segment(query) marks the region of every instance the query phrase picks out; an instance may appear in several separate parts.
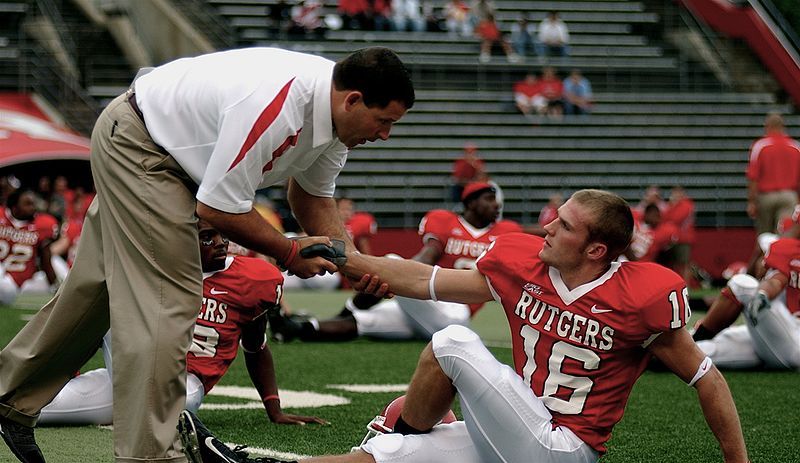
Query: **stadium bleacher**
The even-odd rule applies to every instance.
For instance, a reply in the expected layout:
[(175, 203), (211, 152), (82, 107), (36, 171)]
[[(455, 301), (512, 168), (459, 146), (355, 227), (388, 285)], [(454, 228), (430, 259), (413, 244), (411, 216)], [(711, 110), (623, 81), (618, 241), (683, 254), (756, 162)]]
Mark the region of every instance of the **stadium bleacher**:
[[(206, 0), (216, 20), (228, 23), (239, 46), (268, 45), (308, 52), (336, 59), (357, 48), (381, 44), (397, 50), (410, 67), (418, 90), (418, 104), (395, 128), (391, 140), (354, 149), (338, 183), (361, 207), (374, 213), (383, 227), (413, 227), (428, 208), (447, 206), (450, 166), (468, 140), (477, 144), (493, 178), (506, 189), (506, 215), (524, 222), (532, 222), (552, 191), (566, 192), (583, 187), (609, 187), (635, 202), (646, 186), (682, 184), (697, 201), (700, 226), (743, 226), (751, 223), (744, 214), (745, 196), (744, 172), (749, 144), (762, 133), (763, 116), (770, 110), (793, 111), (772, 93), (740, 91), (722, 85), (710, 70), (680, 53), (658, 34), (664, 10), (644, 1), (621, 0), (552, 2), (496, 0), (500, 27), (507, 31), (522, 11), (537, 23), (550, 10), (557, 9), (570, 28), (572, 56), (547, 60), (563, 75), (571, 68), (581, 68), (597, 92), (593, 115), (556, 122), (530, 120), (515, 112), (510, 89), (513, 82), (529, 71), (539, 71), (544, 62), (531, 55), (523, 63), (511, 64), (498, 54), (487, 64), (478, 63), (479, 39), (454, 37), (446, 33), (381, 32), (328, 30), (324, 40), (278, 40), (268, 37), (266, 11), (276, 0)], [(62, 2), (64, 21), (83, 52), (78, 58), (86, 91), (102, 106), (127, 87), (132, 71), (103, 32), (80, 26), (85, 21), (71, 2)], [(0, 59), (10, 62), (19, 54), (13, 33), (25, 15), (27, 2), (0, 1), (0, 10), (7, 11), (0, 34)], [(6, 88), (16, 75), (3, 71), (0, 80)], [(325, 14), (335, 14), (335, 1), (324, 5)], [(193, 2), (175, 2), (176, 9), (191, 8)], [(787, 118), (788, 126), (797, 126), (800, 120), (794, 115)]]

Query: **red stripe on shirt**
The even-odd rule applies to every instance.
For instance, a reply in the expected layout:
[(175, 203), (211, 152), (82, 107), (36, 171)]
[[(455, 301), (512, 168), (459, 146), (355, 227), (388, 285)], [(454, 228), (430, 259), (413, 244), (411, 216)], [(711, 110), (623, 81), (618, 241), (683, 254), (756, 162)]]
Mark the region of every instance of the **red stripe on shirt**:
[(273, 153), (272, 159), (264, 166), (262, 170), (262, 174), (272, 169), (273, 163), (291, 146), (296, 146), (302, 127), (293, 135), (288, 137)]
[(262, 112), (255, 122), (239, 152), (229, 168), (228, 172), (241, 162), (249, 150), (253, 147), (256, 142), (277, 118), (285, 102), (292, 83), (294, 78), (288, 82), (284, 86)]

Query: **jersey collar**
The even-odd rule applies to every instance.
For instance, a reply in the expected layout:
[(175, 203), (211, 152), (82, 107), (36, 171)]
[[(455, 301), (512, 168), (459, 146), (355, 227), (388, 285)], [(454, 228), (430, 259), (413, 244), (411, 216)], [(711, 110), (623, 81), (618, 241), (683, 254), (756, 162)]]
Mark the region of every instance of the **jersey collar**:
[(203, 272), (202, 279), (204, 280), (209, 277), (213, 276), (214, 274), (228, 270), (232, 264), (234, 260), (234, 256), (230, 255), (229, 254), (226, 258), (225, 266), (222, 269), (209, 272)]
[(5, 211), (5, 215), (8, 221), (16, 228), (21, 228), (27, 226), (30, 222), (31, 221), (22, 220), (18, 219), (12, 215), (11, 211), (10, 213), (10, 208), (6, 208)]
[(548, 268), (550, 280), (554, 288), (564, 304), (568, 306), (592, 290), (598, 287), (607, 281), (619, 270), (621, 263), (616, 261), (611, 263), (610, 268), (602, 275), (596, 279), (579, 286), (571, 290), (569, 290), (563, 281), (559, 271), (553, 267)]
[(483, 228), (477, 228), (473, 226), (468, 222), (460, 215), (457, 217), (462, 226), (473, 238), (477, 238), (487, 233), (492, 229), (496, 222), (493, 223)]

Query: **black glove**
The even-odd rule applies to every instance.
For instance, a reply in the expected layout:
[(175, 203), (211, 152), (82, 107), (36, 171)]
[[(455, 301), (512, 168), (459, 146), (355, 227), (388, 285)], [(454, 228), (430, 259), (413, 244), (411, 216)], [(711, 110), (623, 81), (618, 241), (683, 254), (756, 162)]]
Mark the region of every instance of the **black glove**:
[(754, 299), (745, 307), (744, 314), (750, 321), (753, 326), (757, 326), (757, 322), (758, 315), (762, 310), (766, 310), (770, 308), (771, 302), (764, 291), (759, 291)]
[(306, 258), (321, 257), (333, 263), (339, 267), (343, 266), (347, 263), (347, 259), (345, 251), (345, 243), (343, 240), (331, 239), (332, 245), (328, 246), (320, 243), (308, 246), (300, 250), (300, 256)]

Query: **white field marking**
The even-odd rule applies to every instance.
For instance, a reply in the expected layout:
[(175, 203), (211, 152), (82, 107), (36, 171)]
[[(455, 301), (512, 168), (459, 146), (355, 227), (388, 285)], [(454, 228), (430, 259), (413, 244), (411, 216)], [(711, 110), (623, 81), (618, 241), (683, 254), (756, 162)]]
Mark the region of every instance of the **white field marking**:
[(113, 431), (113, 426), (111, 425), (98, 425), (97, 427), (100, 429), (111, 431)]
[(34, 314), (27, 314), (19, 316), (21, 317), (19, 318), (24, 321), (29, 321), (36, 315)]
[[(350, 403), (349, 399), (338, 395), (317, 393), (318, 392), (304, 391), (279, 390), (282, 408), (310, 408), (314, 407), (346, 405)], [(257, 408), (264, 408), (257, 391), (254, 387), (226, 386), (217, 386), (209, 392), (209, 395), (231, 397), (256, 401)], [(202, 408), (217, 409), (254, 408), (249, 404), (204, 404)]]
[(224, 404), (220, 403), (203, 403), (200, 408), (203, 410), (235, 410), (258, 409), (263, 409), (264, 405), (260, 402), (249, 402), (245, 403), (235, 403), (237, 404), (229, 403)]
[(409, 384), (330, 384), (325, 387), (332, 389), (337, 389), (350, 392), (365, 393), (403, 392), (407, 390)]
[[(300, 460), (313, 457), (310, 455), (296, 454), (287, 452), (283, 452), (271, 449), (247, 446), (245, 450), (246, 451), (251, 454), (256, 454), (268, 457), (281, 459), (284, 460)], [(233, 448), (240, 444), (230, 443), (224, 443), (229, 447)]]

